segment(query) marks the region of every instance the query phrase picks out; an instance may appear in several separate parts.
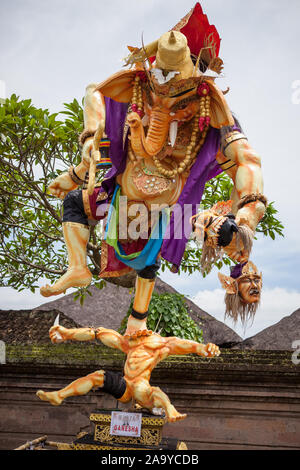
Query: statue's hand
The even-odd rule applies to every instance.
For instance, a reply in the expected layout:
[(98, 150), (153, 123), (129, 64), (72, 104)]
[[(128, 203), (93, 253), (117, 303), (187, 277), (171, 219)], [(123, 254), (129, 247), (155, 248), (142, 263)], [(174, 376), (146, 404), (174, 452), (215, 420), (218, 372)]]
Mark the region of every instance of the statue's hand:
[[(64, 199), (67, 194), (71, 191), (77, 188), (79, 186), (72, 179), (69, 172), (65, 172), (60, 175), (48, 186), (48, 193), (61, 199)], [(88, 171), (90, 163), (90, 153), (93, 147), (93, 137), (88, 137), (84, 143), (82, 150), (82, 162), (76, 168), (76, 172), (77, 176), (83, 180), (87, 171)]]
[(59, 199), (64, 199), (67, 194), (72, 190), (77, 188), (77, 186), (71, 178), (68, 172), (65, 172), (60, 175), (50, 184), (48, 188), (48, 192), (52, 195), (61, 198)]
[(263, 199), (261, 200), (257, 199), (257, 200), (247, 204), (240, 209), (238, 211), (236, 215), (236, 222), (239, 226), (242, 225), (247, 225), (254, 233), (259, 222), (263, 217), (265, 213), (267, 205), (267, 201), (264, 196), (260, 195)]
[(130, 47), (130, 54), (125, 58), (124, 59), (125, 62), (125, 66), (129, 65), (131, 66), (133, 65), (137, 62), (142, 62), (144, 61), (146, 57), (143, 49), (141, 48), (134, 47)]
[(212, 343), (208, 343), (207, 345), (200, 345), (202, 346), (198, 354), (205, 357), (212, 357), (219, 356), (220, 354), (220, 350), (218, 346)]
[(52, 343), (56, 344), (64, 342), (68, 340), (68, 329), (60, 325), (58, 325), (50, 328), (49, 333), (50, 338)]

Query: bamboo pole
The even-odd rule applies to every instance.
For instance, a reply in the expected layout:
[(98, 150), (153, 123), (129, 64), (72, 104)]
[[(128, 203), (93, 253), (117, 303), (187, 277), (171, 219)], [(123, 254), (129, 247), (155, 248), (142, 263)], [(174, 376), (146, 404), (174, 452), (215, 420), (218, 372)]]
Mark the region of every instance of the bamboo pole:
[(32, 441), (29, 441), (14, 450), (25, 450), (29, 448), (38, 444), (46, 441), (48, 436), (46, 435), (43, 436), (38, 438)]

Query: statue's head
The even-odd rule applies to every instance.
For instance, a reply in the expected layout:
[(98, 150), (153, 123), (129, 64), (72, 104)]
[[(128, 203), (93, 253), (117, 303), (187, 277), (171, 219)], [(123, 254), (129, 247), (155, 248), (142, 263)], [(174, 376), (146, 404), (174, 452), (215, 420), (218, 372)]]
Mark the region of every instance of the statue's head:
[(194, 65), (191, 58), (191, 55), (186, 36), (178, 31), (171, 31), (162, 35), (158, 41), (157, 46), (157, 50), (155, 64), (155, 68), (161, 70), (165, 77), (170, 72), (177, 72), (173, 77), (173, 82), (192, 77), (194, 74)]
[[(97, 88), (103, 95), (120, 102), (130, 103), (127, 121), (132, 133), (131, 145), (134, 154), (145, 158), (157, 156), (161, 151), (171, 150), (175, 144), (179, 127), (183, 125), (182, 133), (186, 137), (184, 130), (186, 125), (188, 140), (194, 130), (193, 141), (189, 140), (185, 145), (191, 144), (193, 154), (193, 150), (203, 133), (203, 140), (210, 125), (219, 128), (233, 125), (234, 121), (221, 92), (214, 84), (214, 80), (222, 69), (222, 60), (218, 58), (220, 39), (215, 27), (210, 25), (198, 2), (195, 7), (170, 31), (164, 34), (157, 40), (140, 48), (130, 47), (130, 54), (126, 59), (126, 64), (134, 68), (117, 73), (101, 84)], [(186, 167), (191, 163), (193, 156), (186, 163)]]
[(242, 276), (237, 280), (238, 285), (238, 289), (239, 295), (243, 303), (248, 304), (258, 303), (260, 300), (262, 285), (262, 279), (261, 275), (255, 274), (246, 274)]
[(248, 318), (254, 317), (260, 302), (262, 286), (262, 273), (259, 273), (255, 265), (250, 260), (247, 263), (239, 264), (232, 268), (230, 277), (220, 273), (218, 275), (222, 286), (226, 291), (225, 297), (226, 315), (231, 318), (236, 322), (239, 316), (243, 322), (246, 322)]

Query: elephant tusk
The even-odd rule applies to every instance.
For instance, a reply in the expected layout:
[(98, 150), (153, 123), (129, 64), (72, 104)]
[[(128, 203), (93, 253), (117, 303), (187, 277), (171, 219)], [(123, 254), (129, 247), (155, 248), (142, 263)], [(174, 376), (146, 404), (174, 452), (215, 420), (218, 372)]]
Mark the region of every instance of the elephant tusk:
[(170, 142), (172, 147), (174, 147), (176, 141), (178, 128), (178, 121), (173, 121), (170, 123), (169, 132)]
[(149, 116), (146, 114), (145, 114), (142, 119), (142, 123), (143, 127), (144, 127), (148, 126), (149, 122)]

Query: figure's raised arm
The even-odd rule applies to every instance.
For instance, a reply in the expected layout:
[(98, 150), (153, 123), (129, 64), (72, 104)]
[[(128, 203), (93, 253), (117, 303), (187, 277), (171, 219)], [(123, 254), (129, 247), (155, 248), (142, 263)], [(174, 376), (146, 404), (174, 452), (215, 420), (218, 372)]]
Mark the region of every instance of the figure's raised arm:
[(263, 217), (265, 213), (267, 205), (267, 200), (263, 193), (263, 181), (260, 157), (248, 142), (246, 136), (241, 132), (237, 122), (234, 128), (228, 129), (227, 127), (221, 134), (221, 147), (216, 157), (218, 162), (222, 168), (230, 177), (234, 184), (230, 198), (233, 204), (231, 211), (235, 218), (234, 222), (230, 221), (231, 225), (236, 224), (232, 238), (222, 245), (227, 255), (232, 259), (240, 263), (244, 263), (248, 261), (251, 252), (254, 235), (257, 226)]
[(126, 353), (125, 348), (125, 342), (124, 337), (114, 330), (108, 329), (101, 327), (100, 327), (95, 330), (96, 335), (96, 339), (100, 340), (103, 344), (111, 348), (118, 349)]
[(96, 89), (97, 84), (93, 83), (87, 86), (84, 101), (83, 116), (84, 114), (84, 129), (79, 138), (79, 141), (82, 146), (82, 161), (89, 169), (90, 161), (90, 156), (93, 146), (93, 140), (97, 130), (101, 122), (105, 125), (105, 120), (106, 114), (105, 103), (103, 95)]
[(263, 194), (263, 180), (261, 168), (261, 158), (248, 142), (246, 136), (237, 130), (229, 131), (224, 137), (222, 144), (222, 152), (226, 160), (223, 164), (224, 169), (228, 168), (228, 173), (234, 182), (234, 186), (231, 198), (233, 201), (233, 211), (236, 216), (236, 223), (239, 225), (246, 225), (254, 232), (257, 225), (264, 215), (266, 208), (267, 201)]
[(68, 170), (60, 175), (49, 185), (48, 189), (49, 193), (62, 199), (72, 190), (83, 184), (85, 181), (86, 175), (89, 170), (91, 152), (93, 148), (93, 144), (94, 136), (101, 122), (105, 125), (105, 105), (104, 98), (99, 91), (95, 90), (97, 84), (93, 83), (87, 86), (84, 101), (84, 108), (83, 112), (84, 116), (84, 129), (79, 138), (79, 142), (82, 147), (82, 161), (75, 167), (71, 166)]

